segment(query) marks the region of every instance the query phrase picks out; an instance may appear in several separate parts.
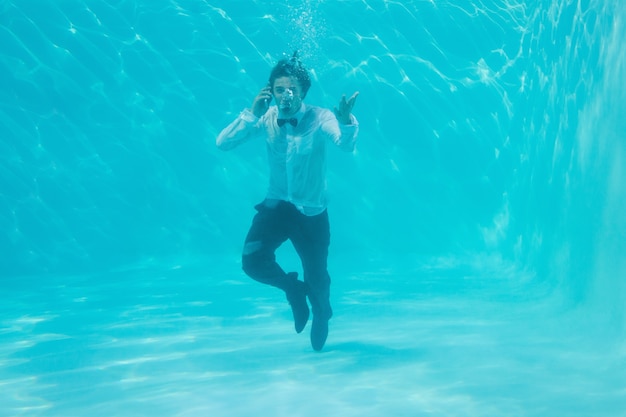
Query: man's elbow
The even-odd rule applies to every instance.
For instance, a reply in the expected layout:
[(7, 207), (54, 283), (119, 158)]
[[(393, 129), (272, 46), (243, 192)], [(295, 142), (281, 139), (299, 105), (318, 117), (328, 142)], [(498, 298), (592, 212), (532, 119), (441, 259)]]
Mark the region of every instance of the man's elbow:
[(231, 145), (230, 147), (228, 141), (225, 141), (222, 137), (218, 137), (216, 140), (216, 147), (221, 150), (225, 151), (231, 149), (232, 147)]

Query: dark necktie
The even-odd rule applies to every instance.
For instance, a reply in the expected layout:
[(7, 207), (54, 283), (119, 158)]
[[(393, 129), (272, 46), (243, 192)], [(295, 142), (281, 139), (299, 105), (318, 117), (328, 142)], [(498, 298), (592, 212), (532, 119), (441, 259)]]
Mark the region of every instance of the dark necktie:
[(298, 126), (297, 125), (297, 120), (296, 118), (282, 119), (278, 118), (277, 121), (278, 126), (281, 127), (287, 123), (291, 124), (294, 127)]

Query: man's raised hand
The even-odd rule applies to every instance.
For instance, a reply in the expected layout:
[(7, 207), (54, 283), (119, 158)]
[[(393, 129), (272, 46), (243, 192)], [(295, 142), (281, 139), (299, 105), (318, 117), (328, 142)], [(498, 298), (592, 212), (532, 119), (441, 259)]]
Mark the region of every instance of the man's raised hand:
[(351, 124), (351, 115), (352, 109), (359, 94), (357, 90), (350, 98), (346, 100), (345, 93), (342, 97), (338, 106), (334, 108), (335, 115), (340, 123), (345, 124)]

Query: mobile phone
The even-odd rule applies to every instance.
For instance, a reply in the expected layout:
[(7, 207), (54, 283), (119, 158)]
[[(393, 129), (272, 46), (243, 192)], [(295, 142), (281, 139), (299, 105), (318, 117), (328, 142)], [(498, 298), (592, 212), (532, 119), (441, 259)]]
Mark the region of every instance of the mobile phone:
[(269, 106), (272, 100), (271, 89), (271, 84), (268, 82), (266, 86), (266, 88), (270, 88), (270, 97), (269, 99), (265, 99), (265, 102), (266, 106)]

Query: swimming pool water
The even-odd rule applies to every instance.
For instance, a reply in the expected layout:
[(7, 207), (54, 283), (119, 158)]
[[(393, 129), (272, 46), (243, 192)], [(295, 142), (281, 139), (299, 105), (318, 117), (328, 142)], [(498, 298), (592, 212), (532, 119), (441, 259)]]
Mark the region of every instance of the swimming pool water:
[[(625, 316), (626, 230), (625, 144), (626, 60), (621, 43), (626, 37), (626, 11), (618, 0), (494, 1), (318, 1), (268, 2), (240, 1), (23, 0), (0, 3), (0, 282), (4, 296), (0, 314), (0, 416), (228, 416), (259, 415), (416, 416), (623, 416), (626, 408)], [(285, 301), (273, 291), (249, 281), (240, 270), (239, 253), (256, 204), (264, 195), (267, 177), (263, 144), (251, 144), (226, 154), (215, 149), (215, 136), (257, 94), (275, 61), (297, 48), (315, 78), (307, 102), (332, 108), (343, 94), (361, 91), (354, 111), (361, 125), (356, 153), (329, 152), (332, 299), (335, 311), (327, 348), (319, 355), (311, 351), (307, 336), (293, 333)], [(287, 270), (300, 268), (288, 244), (277, 254)]]

